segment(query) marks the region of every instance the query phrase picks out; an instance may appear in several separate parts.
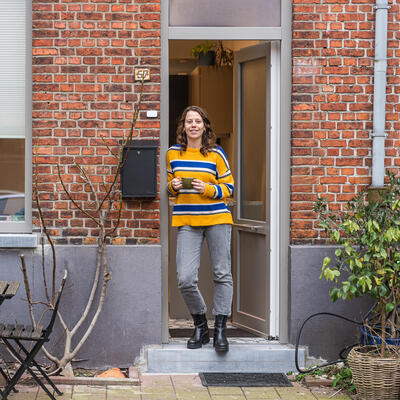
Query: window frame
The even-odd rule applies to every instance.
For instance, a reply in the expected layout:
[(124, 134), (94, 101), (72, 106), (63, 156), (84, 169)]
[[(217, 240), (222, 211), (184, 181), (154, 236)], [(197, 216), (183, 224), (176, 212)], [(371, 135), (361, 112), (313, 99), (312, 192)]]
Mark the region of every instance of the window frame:
[(25, 188), (25, 219), (21, 222), (8, 222), (0, 221), (0, 233), (32, 233), (32, 5), (30, 0), (25, 0), (25, 19), (26, 23), (25, 46), (25, 124), (25, 178), (24, 182)]

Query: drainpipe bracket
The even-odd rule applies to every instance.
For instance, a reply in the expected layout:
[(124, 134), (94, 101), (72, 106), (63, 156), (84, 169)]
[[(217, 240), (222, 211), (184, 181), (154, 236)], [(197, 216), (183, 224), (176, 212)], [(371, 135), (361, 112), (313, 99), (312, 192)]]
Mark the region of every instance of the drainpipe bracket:
[(386, 73), (387, 69), (387, 59), (375, 59), (374, 62), (374, 68), (375, 72), (382, 72)]
[(380, 5), (376, 5), (372, 8), (377, 9), (390, 9), (391, 7), (390, 5), (378, 4)]
[(387, 133), (384, 131), (373, 131), (372, 133), (372, 137), (387, 137)]

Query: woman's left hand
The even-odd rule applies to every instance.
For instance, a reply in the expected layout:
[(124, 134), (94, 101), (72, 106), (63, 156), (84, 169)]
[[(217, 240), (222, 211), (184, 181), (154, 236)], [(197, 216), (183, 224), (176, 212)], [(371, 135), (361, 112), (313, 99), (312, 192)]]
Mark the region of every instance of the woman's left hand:
[(198, 179), (194, 179), (192, 182), (192, 187), (198, 192), (202, 194), (205, 192), (206, 183)]

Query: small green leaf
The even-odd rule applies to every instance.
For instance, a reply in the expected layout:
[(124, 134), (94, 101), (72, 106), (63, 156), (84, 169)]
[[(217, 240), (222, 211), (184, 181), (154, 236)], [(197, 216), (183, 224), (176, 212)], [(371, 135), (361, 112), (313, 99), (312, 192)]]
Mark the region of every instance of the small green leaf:
[(333, 233), (334, 238), (336, 241), (337, 242), (341, 241), (340, 240), (340, 232), (337, 230), (336, 229)]
[(324, 268), (328, 265), (330, 264), (331, 260), (331, 258), (327, 256), (326, 256), (323, 261), (323, 268)]
[(393, 311), (394, 307), (394, 304), (392, 303), (387, 303), (386, 306), (386, 312), (389, 313), (392, 311)]

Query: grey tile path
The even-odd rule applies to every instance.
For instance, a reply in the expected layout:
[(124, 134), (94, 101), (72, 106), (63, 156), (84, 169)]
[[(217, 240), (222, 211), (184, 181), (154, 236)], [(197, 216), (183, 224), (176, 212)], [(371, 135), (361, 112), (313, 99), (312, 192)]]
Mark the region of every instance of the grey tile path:
[[(103, 386), (79, 385), (58, 385), (64, 394), (55, 398), (59, 400), (184, 400), (255, 400), (259, 399), (268, 400), (327, 400), (333, 391), (318, 389), (311, 390), (294, 383), (291, 388), (247, 387), (203, 387), (197, 373), (189, 375), (141, 375), (139, 386), (115, 386), (111, 385)], [(19, 393), (10, 394), (8, 400), (49, 400), (44, 391), (35, 386), (18, 385)], [(338, 400), (349, 400), (352, 398), (346, 395), (338, 394), (333, 399)]]

